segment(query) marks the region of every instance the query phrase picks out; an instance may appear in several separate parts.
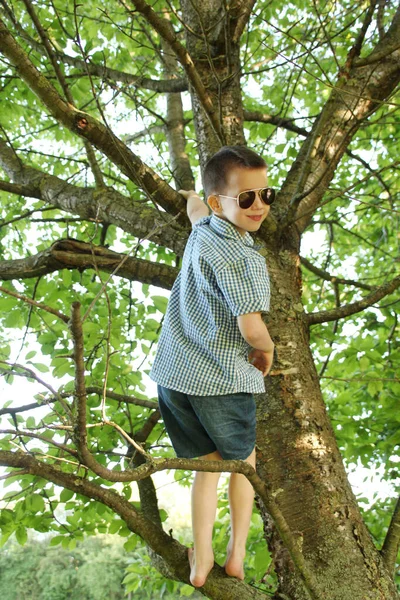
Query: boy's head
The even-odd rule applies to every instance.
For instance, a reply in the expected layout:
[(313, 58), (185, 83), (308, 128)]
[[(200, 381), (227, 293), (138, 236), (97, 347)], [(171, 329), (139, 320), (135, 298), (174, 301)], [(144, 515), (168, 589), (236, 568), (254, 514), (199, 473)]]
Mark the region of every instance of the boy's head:
[(251, 190), (258, 190), (267, 187), (267, 166), (263, 158), (245, 146), (224, 146), (205, 164), (204, 175), (204, 188), (207, 199), (207, 203), (215, 215), (232, 223), (243, 236), (246, 231), (253, 232), (258, 230), (268, 214), (270, 207), (261, 198), (258, 191), (256, 191), (254, 201), (249, 208), (241, 208), (236, 199), (239, 193)]

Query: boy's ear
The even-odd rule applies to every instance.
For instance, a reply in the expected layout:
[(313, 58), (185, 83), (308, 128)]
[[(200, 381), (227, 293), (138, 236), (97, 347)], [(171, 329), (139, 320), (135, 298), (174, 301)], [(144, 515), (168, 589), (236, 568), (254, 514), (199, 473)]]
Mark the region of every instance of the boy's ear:
[(217, 213), (221, 211), (221, 205), (218, 196), (214, 194), (210, 195), (209, 195), (207, 199), (207, 203), (210, 208), (213, 212)]

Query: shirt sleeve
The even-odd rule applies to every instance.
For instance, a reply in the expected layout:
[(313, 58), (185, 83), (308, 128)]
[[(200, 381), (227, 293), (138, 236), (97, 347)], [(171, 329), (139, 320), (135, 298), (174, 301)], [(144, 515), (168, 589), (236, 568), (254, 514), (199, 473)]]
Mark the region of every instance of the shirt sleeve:
[(209, 223), (211, 218), (209, 214), (208, 216), (204, 216), (199, 219), (192, 225), (192, 229), (193, 229), (198, 227)]
[(258, 260), (243, 259), (224, 267), (216, 275), (217, 283), (233, 315), (237, 316), (254, 312), (268, 312), (270, 305), (270, 286), (268, 273), (264, 258), (260, 255)]

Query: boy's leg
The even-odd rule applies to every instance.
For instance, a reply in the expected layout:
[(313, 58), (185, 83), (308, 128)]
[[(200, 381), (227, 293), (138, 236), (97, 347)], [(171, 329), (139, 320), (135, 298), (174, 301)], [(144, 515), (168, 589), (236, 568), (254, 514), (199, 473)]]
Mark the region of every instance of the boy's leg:
[[(190, 580), (193, 586), (198, 587), (204, 585), (208, 574), (214, 564), (214, 556), (212, 546), (212, 536), (214, 523), (216, 515), (217, 501), (217, 490), (220, 473), (202, 472), (196, 472), (192, 489), (192, 525), (194, 546), (193, 550), (189, 550), (189, 558), (191, 569)], [(222, 460), (220, 453), (217, 451), (201, 457), (201, 459), (208, 460)]]
[[(228, 575), (236, 577), (240, 579), (244, 579), (244, 569), (243, 564), (246, 551), (246, 542), (252, 513), (254, 498), (254, 490), (245, 476), (237, 473), (232, 473), (230, 477), (229, 492), (229, 496), (231, 523), (231, 535), (227, 550), (227, 559), (225, 565), (225, 570)], [(255, 468), (255, 449), (246, 460)]]

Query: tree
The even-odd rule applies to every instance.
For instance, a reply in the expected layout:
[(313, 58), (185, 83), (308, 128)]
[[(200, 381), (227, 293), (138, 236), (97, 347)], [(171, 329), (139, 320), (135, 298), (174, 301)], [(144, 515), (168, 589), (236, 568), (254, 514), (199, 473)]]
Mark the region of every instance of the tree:
[[(400, 10), (391, 1), (310, 3), (299, 0), (286, 7), (276, 1), (232, 0), (177, 1), (111, 0), (95, 3), (25, 1), (17, 3), (1, 1), (0, 47), (2, 68), (0, 164), (3, 171), (2, 189), (2, 369), (10, 385), (16, 376), (42, 383), (42, 392), (22, 407), (5, 405), (0, 412), (11, 422), (2, 429), (0, 464), (10, 468), (7, 477), (21, 486), (16, 508), (2, 512), (3, 542), (14, 532), (23, 543), (26, 526), (55, 531), (69, 539), (81, 536), (81, 529), (133, 532), (147, 543), (155, 565), (168, 577), (188, 583), (187, 549), (163, 529), (151, 475), (159, 469), (212, 470), (221, 466), (172, 458), (153, 398), (149, 400), (144, 383), (147, 368), (131, 369), (132, 357), (152, 357), (167, 299), (152, 287), (171, 289), (190, 229), (183, 200), (174, 189), (200, 187), (201, 171), (208, 157), (224, 144), (248, 144), (267, 157), (271, 182), (280, 192), (256, 240), (270, 272), (273, 308), (266, 321), (276, 346), (276, 360), (264, 395), (258, 396), (257, 473), (239, 461), (224, 462), (223, 470), (244, 472), (255, 487), (267, 542), (279, 583), (274, 598), (339, 600), (398, 599), (393, 577), (399, 545), (400, 505), (380, 507), (386, 524), (375, 544), (366, 526), (378, 515), (364, 518), (347, 479), (343, 462), (382, 463), (387, 480), (399, 477), (394, 462), (399, 444), (398, 359), (395, 355), (396, 295), (400, 280), (396, 272), (398, 93), (400, 74)], [(202, 591), (209, 599), (265, 598), (265, 592), (226, 577), (216, 565)], [(51, 376), (64, 379), (56, 389), (40, 372), (47, 369), (30, 350), (22, 360), (11, 358), (9, 328), (23, 331), (18, 357), (34, 337), (51, 360)], [(50, 519), (59, 499), (72, 513), (68, 527)], [(312, 231), (319, 231), (325, 242), (303, 255), (300, 245)], [(137, 481), (141, 498), (140, 508), (130, 501), (131, 481)], [(44, 405), (46, 416), (34, 417)]]

